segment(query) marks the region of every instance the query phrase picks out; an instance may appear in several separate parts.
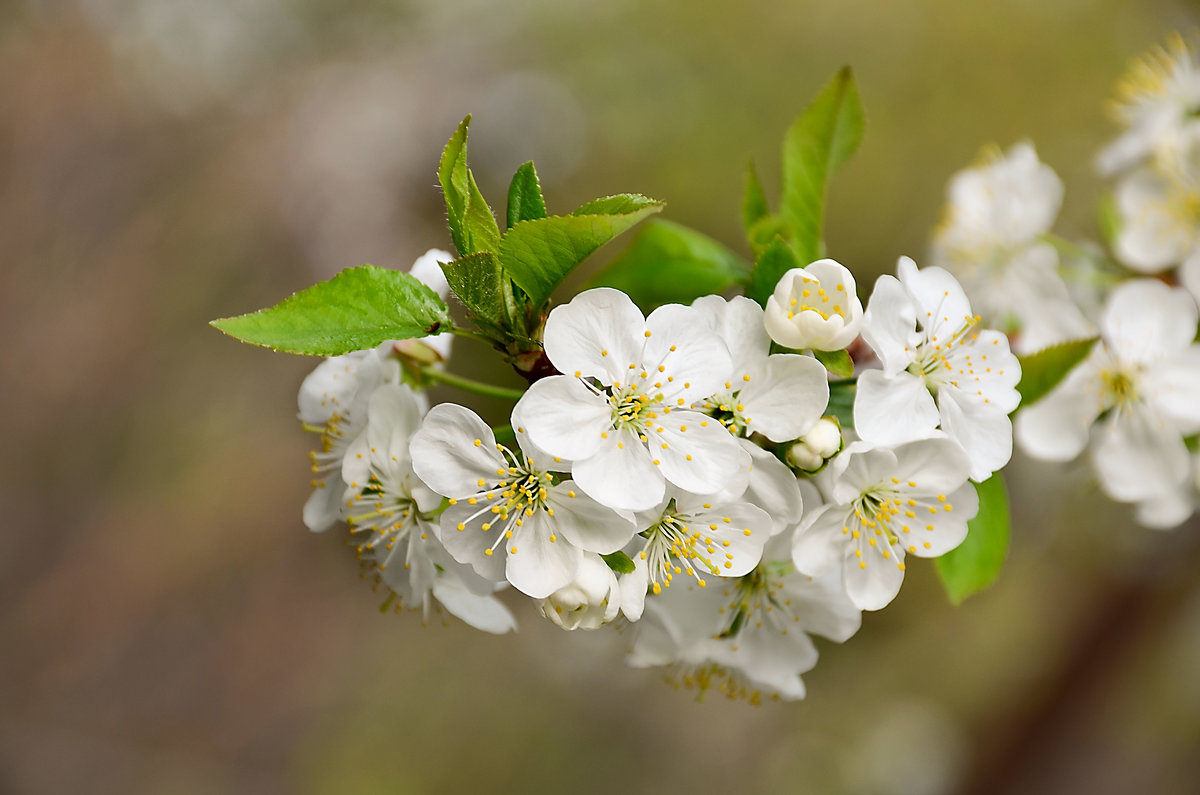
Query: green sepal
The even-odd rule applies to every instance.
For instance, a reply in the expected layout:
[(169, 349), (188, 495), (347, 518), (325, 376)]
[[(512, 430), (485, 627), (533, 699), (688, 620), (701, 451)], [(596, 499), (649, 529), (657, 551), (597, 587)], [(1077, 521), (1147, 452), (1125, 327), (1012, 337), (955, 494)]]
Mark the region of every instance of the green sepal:
[(779, 280), (787, 271), (801, 266), (792, 249), (782, 237), (776, 236), (759, 255), (747, 281), (745, 295), (765, 307)]
[(569, 273), (598, 248), (651, 214), (661, 211), (663, 203), (642, 196), (622, 195), (596, 200), (585, 205), (570, 216), (554, 216), (521, 222), (512, 227), (503, 238), (499, 248), (501, 265), (516, 285), (528, 295), (533, 306), (542, 305)]
[(639, 229), (626, 249), (588, 283), (589, 287), (608, 286), (624, 291), (644, 312), (666, 303), (690, 303), (700, 296), (719, 293), (744, 279), (749, 267), (738, 256), (717, 241), (685, 226), (655, 218)]
[(243, 315), (211, 321), (212, 326), (244, 342), (286, 352), (307, 355), (333, 356), (374, 347), (386, 341), (428, 336), (449, 329), (450, 321), (447, 306), (434, 291), (414, 277), (404, 272), (366, 265), (344, 270), (333, 278), (296, 293), (274, 306)]
[(494, 216), (483, 197), (467, 165), (467, 146), (468, 130), (471, 119), (469, 114), (462, 121), (444, 148), (439, 164), (438, 177), (443, 190), (452, 241), (461, 257), (479, 251), (496, 251), (500, 240), (500, 232)]
[(742, 215), (743, 227), (749, 236), (750, 230), (763, 219), (771, 216), (765, 192), (758, 176), (754, 162), (750, 160), (747, 167), (742, 206)]
[(936, 566), (945, 589), (952, 603), (956, 605), (989, 585), (996, 579), (1006, 558), (1010, 540), (1010, 513), (1007, 492), (1002, 475), (998, 471), (982, 483), (974, 484), (979, 500), (979, 508), (976, 517), (968, 522), (967, 536), (961, 545), (936, 559)]
[(1037, 401), (1061, 382), (1073, 368), (1086, 359), (1099, 337), (1092, 337), (1086, 339), (1064, 342), (1048, 347), (1029, 355), (1017, 357), (1021, 367), (1021, 377), (1016, 387), (1021, 397), (1021, 407), (1025, 407)]
[(851, 378), (854, 373), (854, 362), (847, 350), (842, 349), (833, 351), (814, 350), (813, 353), (816, 359), (821, 362), (830, 373), (841, 378)]
[(508, 194), (506, 220), (508, 229), (523, 221), (540, 219), (547, 216), (545, 201), (533, 161), (528, 161), (518, 168), (511, 181)]
[(634, 562), (627, 554), (620, 550), (607, 554), (602, 554), (601, 557), (611, 570), (619, 574), (628, 574), (634, 572), (635, 568)]
[(803, 266), (819, 258), (823, 251), (822, 235), (825, 198), (830, 177), (855, 151), (861, 139), (864, 127), (864, 115), (852, 70), (847, 66), (833, 79), (790, 127), (785, 137), (783, 152), (782, 194), (780, 214), (792, 231), (791, 244)]

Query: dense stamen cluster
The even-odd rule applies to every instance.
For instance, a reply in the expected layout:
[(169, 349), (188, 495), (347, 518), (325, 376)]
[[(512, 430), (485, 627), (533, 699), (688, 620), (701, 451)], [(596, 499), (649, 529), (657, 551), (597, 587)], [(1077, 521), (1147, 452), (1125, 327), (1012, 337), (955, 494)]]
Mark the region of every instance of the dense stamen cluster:
[(651, 588), (656, 595), (665, 587), (670, 587), (674, 576), (685, 572), (690, 577), (695, 577), (700, 587), (705, 587), (707, 583), (695, 570), (702, 569), (712, 575), (719, 576), (720, 571), (717, 560), (719, 542), (711, 536), (693, 529), (688, 517), (668, 512), (654, 525), (642, 533), (648, 542), (639, 555), (647, 563)]
[[(552, 473), (539, 471), (530, 458), (523, 458), (503, 445), (495, 444), (508, 466), (496, 468), (496, 474), (500, 479), (489, 485), (484, 478), (479, 480), (480, 492), (465, 501), (471, 506), (483, 503), (480, 509), (456, 524), (456, 531), (463, 532), (476, 519), (489, 513), (494, 515), (479, 526), (486, 533), (499, 523), (497, 536), (491, 546), (484, 550), (484, 555), (491, 557), (502, 543), (513, 538), (516, 530), (538, 511), (544, 511), (553, 517), (554, 509), (546, 504), (548, 489), (556, 484)], [(514, 545), (507, 550), (511, 554), (518, 554), (518, 548)], [(457, 505), (459, 500), (450, 498), (449, 505)], [(557, 542), (556, 536), (551, 534), (548, 541)], [(475, 439), (476, 446), (482, 446), (482, 439)]]

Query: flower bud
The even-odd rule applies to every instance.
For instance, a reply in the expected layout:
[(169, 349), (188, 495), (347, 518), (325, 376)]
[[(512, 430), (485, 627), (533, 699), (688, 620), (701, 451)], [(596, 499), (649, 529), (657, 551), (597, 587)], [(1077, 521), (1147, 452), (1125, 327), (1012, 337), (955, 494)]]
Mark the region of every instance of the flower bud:
[(620, 609), (620, 600), (617, 577), (598, 555), (591, 554), (584, 557), (574, 580), (541, 601), (540, 607), (544, 615), (554, 623), (566, 630), (583, 629), (588, 630), (597, 629), (615, 618)]
[(828, 459), (840, 451), (843, 444), (841, 429), (835, 420), (828, 418), (821, 418), (810, 431), (802, 436), (801, 440), (815, 453), (822, 458)]
[(766, 304), (764, 322), (767, 332), (775, 342), (792, 349), (836, 350), (844, 348), (857, 338), (863, 315), (863, 307), (857, 296), (854, 278), (848, 269), (831, 259), (821, 259), (802, 269), (794, 268), (784, 273)]
[(788, 463), (795, 468), (809, 472), (814, 472), (822, 468), (827, 460), (840, 452), (843, 446), (843, 440), (840, 427), (834, 418), (821, 418), (812, 429), (793, 444), (787, 452)]

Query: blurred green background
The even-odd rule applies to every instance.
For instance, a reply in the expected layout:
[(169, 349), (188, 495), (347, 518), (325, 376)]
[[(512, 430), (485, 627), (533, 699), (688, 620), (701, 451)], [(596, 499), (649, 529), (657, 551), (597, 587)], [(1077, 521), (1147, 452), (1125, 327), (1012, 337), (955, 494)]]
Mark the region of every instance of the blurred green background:
[[(1102, 499), (1084, 466), (1052, 467), (1018, 459), (1009, 471), (1015, 519), (1012, 555), (1000, 583), (956, 609), (946, 604), (930, 565), (913, 566), (900, 598), (843, 647), (825, 643), (805, 702), (757, 707), (672, 690), (655, 673), (622, 668), (624, 637), (558, 631), (515, 598), (521, 632), (500, 638), (407, 615), (382, 615), (337, 533), (312, 536), (299, 521), (308, 486), (307, 438), (294, 419), (296, 387), (316, 362), (239, 345), (206, 326), (208, 319), (252, 310), (356, 263), (403, 267), (431, 246), (449, 247), (434, 170), (441, 146), (465, 113), (475, 113), (470, 153), (484, 192), (498, 204), (514, 168), (536, 159), (552, 211), (564, 212), (593, 196), (632, 190), (669, 201), (665, 217), (700, 228), (742, 251), (737, 219), (744, 162), (753, 156), (773, 188), (784, 127), (843, 63), (856, 68), (869, 118), (865, 143), (831, 190), (829, 252), (857, 273), (863, 291), (904, 252), (922, 258), (949, 177), (984, 145), (1029, 138), (1069, 185), (1059, 232), (1094, 237), (1092, 155), (1114, 131), (1102, 107), (1129, 58), (1200, 20), (1200, 9), (1181, 0), (747, 2), (612, 0), (326, 3), (315, 0), (32, 0), (0, 6), (0, 408), (8, 423), (0, 481), (0, 791), (26, 793), (720, 792), (903, 793), (1188, 793), (1200, 790), (1200, 526), (1160, 534), (1132, 526), (1128, 511)], [(508, 377), (461, 340), (454, 369)]]

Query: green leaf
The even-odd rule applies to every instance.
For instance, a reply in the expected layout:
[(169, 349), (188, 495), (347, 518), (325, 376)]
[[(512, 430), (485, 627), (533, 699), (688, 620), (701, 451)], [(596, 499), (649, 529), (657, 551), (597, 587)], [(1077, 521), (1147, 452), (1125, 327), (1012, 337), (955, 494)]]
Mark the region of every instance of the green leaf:
[(838, 377), (849, 378), (854, 375), (854, 363), (847, 350), (826, 351), (814, 350), (813, 353), (829, 372)]
[(652, 208), (652, 212), (660, 212), (665, 203), (639, 194), (617, 194), (611, 196), (603, 197), (590, 201), (581, 206), (571, 213), (572, 216), (601, 215), (624, 215)]
[(625, 195), (604, 198), (586, 204), (570, 216), (554, 216), (517, 223), (500, 242), (500, 264), (513, 280), (529, 297), (535, 307), (547, 300), (552, 292), (579, 263), (605, 243), (651, 214), (661, 211), (663, 203), (640, 196)]
[(761, 257), (766, 248), (778, 237), (788, 241), (792, 233), (782, 218), (776, 215), (768, 215), (758, 220), (747, 232), (747, 240), (756, 258)]
[(407, 273), (366, 265), (345, 270), (336, 276), (292, 295), (275, 306), (244, 315), (211, 321), (211, 325), (244, 342), (286, 352), (309, 355), (331, 356), (374, 347), (386, 341), (425, 336), (438, 333), (440, 327), (451, 325), (447, 306), (432, 289)]
[(979, 508), (977, 516), (968, 522), (968, 534), (960, 546), (936, 559), (937, 570), (952, 603), (959, 604), (966, 598), (988, 586), (995, 580), (1005, 560), (1010, 541), (1010, 514), (1007, 493), (1002, 476), (997, 472), (985, 481), (975, 485), (979, 500)]
[(438, 177), (443, 190), (452, 242), (461, 256), (480, 251), (494, 251), (498, 248), (500, 233), (493, 214), (483, 198), (467, 165), (467, 144), (468, 130), (471, 119), (469, 114), (460, 124), (445, 147), (439, 164)]
[(835, 416), (843, 429), (850, 429), (854, 428), (853, 415), (853, 408), (857, 385), (853, 382), (845, 382), (839, 383), (835, 382), (830, 384), (830, 395), (826, 413)]
[(589, 283), (589, 287), (606, 286), (624, 290), (645, 312), (665, 303), (690, 303), (697, 297), (720, 292), (744, 278), (749, 268), (739, 257), (715, 240), (685, 226), (655, 218), (639, 229), (627, 248)]
[(863, 111), (852, 72), (847, 66), (834, 78), (791, 126), (786, 134), (783, 152), (783, 187), (780, 214), (791, 228), (793, 248), (802, 264), (807, 265), (821, 256), (825, 196), (829, 179), (833, 172), (853, 154), (862, 136), (864, 124)]
[(1022, 357), (1018, 357), (1021, 367), (1021, 377), (1016, 387), (1021, 397), (1021, 407), (1025, 407), (1035, 402), (1056, 386), (1072, 369), (1086, 358), (1099, 337), (1091, 338), (1060, 343)]
[(461, 258), (450, 263), (441, 263), (441, 267), (453, 292), (474, 315), (500, 328), (508, 327), (507, 305), (511, 302), (511, 286), (495, 254), (488, 252), (479, 252)]
[(801, 266), (793, 251), (782, 237), (776, 236), (758, 257), (746, 285), (746, 295), (764, 307), (779, 280), (787, 271)]
[(635, 565), (630, 557), (622, 551), (619, 550), (613, 553), (600, 555), (612, 571), (622, 574), (632, 573), (635, 569)]
[(547, 216), (546, 207), (539, 180), (533, 162), (529, 161), (519, 167), (510, 184), (508, 196), (506, 220), (508, 229), (522, 221), (539, 219)]
[(745, 187), (742, 206), (742, 212), (743, 226), (748, 235), (751, 229), (760, 221), (770, 215), (770, 211), (765, 193), (757, 174), (754, 163), (751, 159), (747, 167)]

